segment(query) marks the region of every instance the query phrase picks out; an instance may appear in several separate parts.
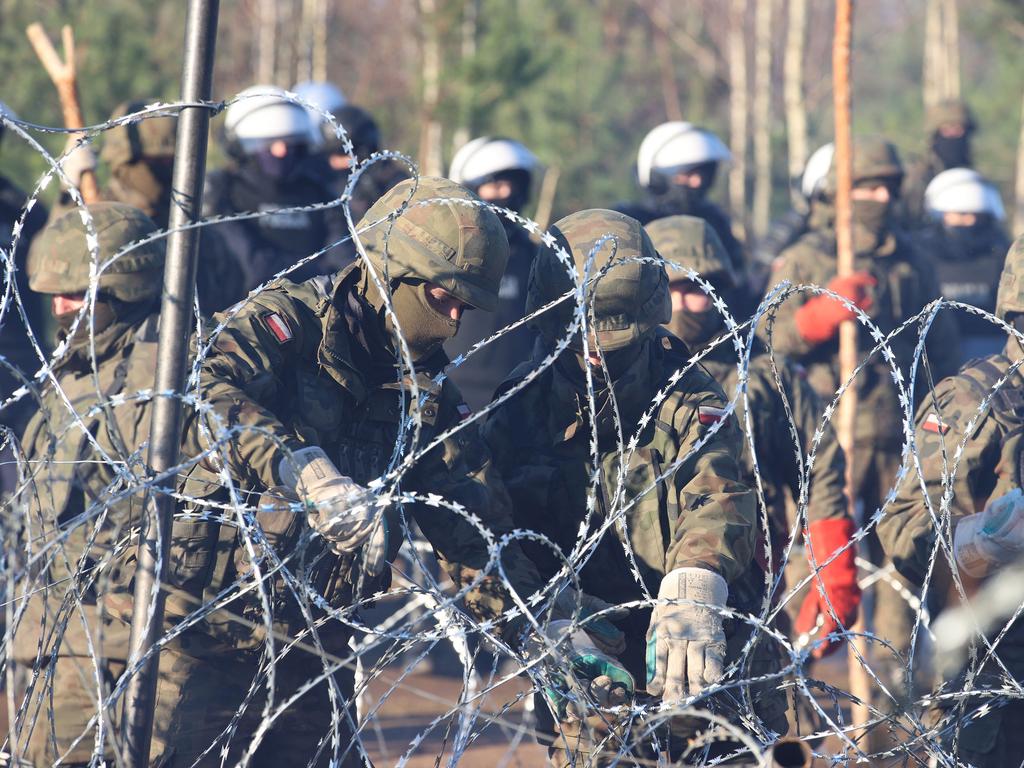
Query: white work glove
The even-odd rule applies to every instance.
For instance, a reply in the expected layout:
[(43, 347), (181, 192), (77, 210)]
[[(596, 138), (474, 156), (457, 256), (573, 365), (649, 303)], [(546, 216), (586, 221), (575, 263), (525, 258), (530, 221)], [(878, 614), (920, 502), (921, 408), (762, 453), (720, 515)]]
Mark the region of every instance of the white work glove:
[(1003, 566), (1014, 561), (1024, 553), (1024, 493), (1018, 488), (990, 502), (982, 512), (962, 518), (956, 526), (954, 534), (954, 553), (960, 569), (972, 577), (982, 577), (995, 567)]
[(312, 446), (295, 451), (281, 460), (278, 473), (284, 485), (293, 489), (307, 505), (307, 523), (322, 536), (333, 552), (339, 555), (351, 555), (363, 546), (363, 567), (373, 577), (383, 570), (386, 558), (388, 532), (386, 520), (375, 503), (372, 492), (340, 473), (320, 447)]
[[(677, 703), (719, 680), (722, 676), (726, 651), (726, 642), (720, 613), (706, 606), (724, 607), (728, 598), (728, 586), (725, 580), (715, 572), (703, 568), (687, 567), (671, 571), (662, 580), (647, 637), (647, 691), (670, 704)], [(663, 602), (667, 600), (686, 600), (707, 605)]]
[(82, 175), (87, 172), (95, 171), (97, 164), (97, 157), (91, 145), (78, 145), (78, 135), (69, 135), (63, 152), (68, 153), (64, 158), (61, 167), (73, 186), (80, 187)]
[[(544, 688), (560, 720), (584, 719), (590, 706), (609, 707), (625, 704), (635, 691), (635, 684), (631, 675), (617, 659), (603, 652), (588, 634), (568, 620), (555, 620), (544, 626), (544, 634), (555, 651), (552, 667), (552, 682)], [(528, 655), (548, 653), (548, 646), (535, 639), (528, 643)], [(567, 667), (571, 674), (567, 675), (560, 672)]]

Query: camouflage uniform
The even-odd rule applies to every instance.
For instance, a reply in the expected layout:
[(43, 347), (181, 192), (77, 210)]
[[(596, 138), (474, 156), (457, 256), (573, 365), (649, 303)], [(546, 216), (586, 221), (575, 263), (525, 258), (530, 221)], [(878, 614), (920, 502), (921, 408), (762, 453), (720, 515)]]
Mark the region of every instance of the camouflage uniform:
[[(899, 489), (898, 498), (879, 524), (879, 537), (899, 571), (914, 584), (924, 584), (931, 556), (939, 543), (932, 515), (939, 516), (946, 483), (950, 484), (950, 528), (943, 538), (951, 535), (959, 520), (984, 508), (987, 502), (1022, 486), (1021, 468), (1022, 448), (1020, 440), (1024, 423), (1024, 377), (1019, 369), (996, 391), (995, 387), (1024, 352), (1015, 337), (1010, 337), (1003, 354), (971, 361), (956, 375), (941, 381), (918, 411), (915, 437), (927, 501), (921, 489), (921, 480), (912, 464)], [(943, 715), (975, 716), (954, 729), (955, 720), (947, 721), (943, 741), (949, 749), (958, 730), (958, 759), (979, 768), (1016, 764), (1024, 750), (1024, 733), (1014, 725), (1024, 717), (1024, 703), (1017, 697), (1007, 705), (989, 710), (991, 698), (969, 699), (965, 708), (956, 713), (948, 706), (931, 708), (929, 722), (938, 722)], [(1018, 239), (1010, 251), (999, 286), (997, 315), (1019, 327), (1024, 308), (1024, 240)], [(1024, 623), (1017, 619), (997, 646), (997, 654), (1016, 681), (1024, 677)], [(931, 583), (932, 596), (940, 603), (951, 593), (948, 557), (940, 551)], [(1001, 687), (998, 671), (988, 664), (974, 682), (975, 690)], [(963, 679), (953, 679), (944, 687), (949, 691), (963, 690)], [(983, 399), (992, 398), (987, 408), (980, 410)], [(956, 474), (951, 475), (961, 445)], [(984, 704), (986, 712), (976, 712)]]
[[(362, 485), (384, 475), (391, 465), (403, 412), (418, 416), (422, 423), (418, 448), (460, 422), (468, 413), (455, 386), (430, 380), (447, 362), (442, 350), (416, 363), (422, 402), (409, 402), (410, 378), (399, 381), (391, 338), (383, 320), (382, 303), (361, 263), (299, 285), (283, 279), (251, 300), (232, 318), (203, 363), (200, 378), (204, 398), (221, 422), (192, 413), (186, 424), (185, 456), (199, 456), (222, 429), (241, 430), (196, 465), (183, 489), (196, 502), (173, 524), (167, 619), (175, 622), (233, 583), (249, 584), (271, 556), (288, 558), (294, 575), (339, 610), (387, 585), (386, 579), (362, 577), (361, 554), (335, 555), (317, 538), (311, 541), (305, 517), (282, 505), (290, 498), (278, 475), (281, 458), (306, 445), (322, 446), (340, 470)], [(473, 207), (471, 194), (449, 181), (421, 178), (415, 201), (439, 197), (468, 201), (415, 206), (397, 220), (386, 243), (384, 223), (364, 235), (376, 268), (383, 268), (385, 247), (397, 305), (397, 282), (424, 276), (424, 263), (439, 272), (434, 280), (480, 307), (491, 307), (508, 248), (498, 220), (488, 210)], [(167, 748), (174, 765), (190, 765), (231, 720), (258, 673), (266, 636), (250, 627), (264, 625), (264, 609), (254, 595), (212, 614), (182, 637), (182, 647), (161, 659), (161, 673), (174, 680), (174, 693), (199, 688), (204, 694), (189, 698), (203, 715), (199, 718), (183, 705), (173, 707)], [(462, 504), (498, 535), (511, 528), (505, 493), (474, 430), (466, 427), (417, 460), (403, 476), (401, 490), (433, 493)], [(331, 756), (330, 742), (314, 760), (318, 743), (333, 733), (328, 682), (322, 681), (277, 718), (255, 756), (255, 765), (325, 763)], [(487, 565), (489, 553), (479, 533), (466, 519), (442, 507), (406, 503), (405, 514), (411, 514), (457, 583), (465, 583)], [(262, 497), (247, 523), (260, 561), (254, 564), (236, 520), (201, 514), (207, 502), (231, 502), (218, 474), (214, 454), (223, 461), (243, 496)], [(315, 636), (325, 651), (350, 663), (330, 675), (347, 701), (352, 702), (352, 661), (347, 646), (350, 628), (314, 605), (306, 605), (313, 620), (325, 620)], [(265, 581), (278, 637), (311, 639), (296, 596), (282, 578)], [(320, 657), (300, 648), (290, 653), (277, 671), (280, 700), (325, 671)], [(501, 577), (489, 574), (464, 600), (477, 619), (493, 618), (512, 604)], [(540, 584), (535, 572), (515, 546), (505, 549), (506, 572), (525, 597)], [(250, 704), (224, 748), (238, 756), (260, 722), (258, 704)], [(338, 701), (342, 710), (339, 757), (343, 766), (359, 763), (347, 705)], [(396, 210), (411, 191), (408, 181), (389, 193), (367, 215), (364, 226)], [(388, 509), (391, 560), (403, 541), (397, 509)], [(216, 763), (217, 749), (199, 764)], [(130, 616), (130, 599), (121, 608)]]
[[(857, 375), (858, 412), (855, 424), (853, 489), (866, 517), (878, 508), (893, 484), (901, 460), (902, 416), (892, 371), (879, 351)], [(939, 296), (932, 263), (914, 249), (902, 234), (889, 228), (876, 235), (854, 221), (855, 271), (872, 275), (877, 284), (869, 290), (871, 304), (866, 313), (883, 334), (887, 334)], [(811, 294), (794, 294), (779, 306), (770, 338), (765, 324), (759, 331), (776, 352), (785, 355), (806, 368), (809, 381), (823, 401), (830, 404), (839, 388), (838, 336), (817, 344), (808, 341), (798, 328), (797, 314), (811, 299)], [(831, 229), (812, 230), (784, 252), (771, 282), (827, 286), (837, 274), (835, 230)], [(905, 601), (885, 584), (878, 590), (875, 613), (877, 631), (905, 650), (908, 646), (913, 616)], [(900, 164), (891, 145), (876, 139), (857, 138), (854, 145), (854, 180), (898, 177)], [(959, 356), (956, 325), (949, 313), (939, 313), (929, 331), (927, 350), (932, 373), (937, 379), (956, 370)], [(892, 339), (889, 344), (906, 382), (918, 337), (915, 325)], [(860, 362), (877, 344), (868, 329), (858, 323), (858, 353)], [(880, 561), (879, 553), (871, 553), (872, 559)], [(917, 376), (922, 388), (925, 377)], [(834, 186), (834, 168), (829, 177)]]
[[(623, 524), (610, 527), (578, 574), (582, 590), (615, 605), (657, 594), (660, 580), (672, 570), (693, 565), (720, 574), (729, 582), (729, 606), (757, 613), (765, 576), (754, 560), (757, 529), (753, 494), (740, 482), (741, 435), (732, 417), (699, 451), (694, 446), (720, 418), (725, 400), (720, 388), (700, 367), (687, 366), (688, 352), (677, 339), (657, 326), (669, 318), (667, 277), (660, 266), (630, 264), (607, 274), (608, 293), (595, 299), (597, 343), (611, 355), (636, 355), (625, 372), (611, 375), (625, 440), (637, 432), (636, 448), (620, 454), (607, 394), (598, 393), (597, 442), (601, 472), (591, 530), (625, 507)], [(513, 500), (516, 525), (543, 533), (567, 556), (577, 544), (591, 489), (591, 418), (581, 372), (570, 348), (548, 369), (490, 416), (483, 433)], [(611, 233), (619, 240), (619, 257), (631, 257), (635, 246), (647, 257), (657, 255), (636, 220), (608, 211), (588, 211), (556, 223), (559, 243), (576, 258), (578, 271), (598, 237)], [(550, 248), (541, 249), (531, 274), (527, 312), (532, 312), (569, 288), (568, 276)], [(651, 617), (650, 610), (633, 609), (618, 625), (626, 634), (626, 650), (617, 655), (637, 680), (645, 678), (645, 636)], [(596, 736), (578, 722), (548, 722), (558, 735), (548, 752), (559, 765), (594, 752)], [(565, 313), (550, 311), (536, 320), (543, 340), (532, 360), (515, 371), (498, 392), (507, 392), (539, 365), (550, 342), (559, 337), (568, 319)], [(765, 690), (751, 691), (769, 728), (785, 730), (784, 702)], [(563, 563), (547, 547), (529, 542), (523, 546), (544, 577), (551, 578)], [(750, 634), (742, 624), (725, 620), (730, 661)], [(751, 668), (769, 669), (774, 660), (765, 642), (756, 645)], [(608, 262), (611, 245), (598, 252), (594, 270)], [(653, 406), (653, 417), (638, 427), (640, 416)], [(667, 386), (667, 397), (654, 407), (656, 393)], [(655, 481), (678, 461), (682, 461), (669, 478)], [(674, 383), (670, 378), (683, 368), (688, 370)], [(729, 696), (716, 699), (729, 711)], [(616, 747), (608, 744), (606, 759), (611, 759)], [(550, 719), (545, 706), (537, 710)]]
[[(112, 579), (111, 552), (121, 538), (133, 543), (128, 527), (139, 519), (144, 493), (124, 493), (124, 487), (145, 474), (143, 450), (148, 437), (150, 401), (132, 396), (152, 387), (156, 356), (156, 312), (163, 264), (163, 243), (158, 241), (120, 256), (99, 278), (97, 306), (116, 303), (115, 317), (105, 324), (96, 312), (95, 359), (91, 356), (86, 313), (65, 354), (53, 368), (56, 384), (48, 380), (23, 438), (28, 482), (21, 499), (25, 506), (26, 557), (41, 559), (42, 567), (34, 568), (22, 586), (32, 596), (16, 623), (13, 659), (32, 678), (26, 707), (15, 729), (21, 734), (17, 746), (35, 765), (49, 765), (62, 755), (66, 764), (87, 763), (93, 751), (94, 726), (88, 721), (98, 713), (97, 696), (110, 694), (127, 654), (127, 627), (111, 620), (101, 603)], [(71, 211), (54, 222), (40, 237), (28, 266), (31, 287), (42, 294), (77, 293), (88, 288), (90, 260), (79, 211)], [(99, 260), (105, 263), (126, 245), (157, 230), (154, 223), (137, 210), (121, 204), (99, 203), (88, 207), (99, 237)], [(102, 750), (108, 760), (113, 758), (113, 745), (107, 741)]]

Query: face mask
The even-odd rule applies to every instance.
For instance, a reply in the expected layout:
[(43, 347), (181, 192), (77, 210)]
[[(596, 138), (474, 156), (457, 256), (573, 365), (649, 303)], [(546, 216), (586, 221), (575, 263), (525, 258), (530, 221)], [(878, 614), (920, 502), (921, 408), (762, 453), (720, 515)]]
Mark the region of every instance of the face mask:
[[(394, 290), (391, 297), (395, 313), (414, 362), (424, 359), (439, 350), (445, 342), (455, 336), (459, 328), (459, 321), (443, 315), (431, 307), (427, 299), (427, 282), (409, 283), (400, 281)], [(389, 332), (394, 333), (390, 317), (387, 324)]]
[(970, 166), (970, 151), (968, 139), (966, 135), (958, 137), (946, 137), (938, 134), (933, 137), (932, 146), (933, 150), (942, 162), (945, 168), (949, 168)]
[(171, 197), (171, 166), (151, 166), (143, 161), (119, 166), (112, 171), (114, 176), (131, 199), (126, 201), (139, 208), (149, 216), (158, 221), (167, 221)]
[[(88, 343), (90, 335), (90, 319), (87, 309), (80, 321), (73, 337), (67, 337), (75, 320), (83, 312), (79, 311), (68, 312), (53, 316), (58, 327), (57, 338), (58, 343), (66, 338), (72, 348), (83, 346)], [(96, 300), (93, 327), (94, 334), (98, 334), (110, 326), (117, 319), (117, 310), (112, 302)]]
[(717, 310), (711, 308), (700, 313), (681, 310), (673, 313), (671, 321), (666, 327), (676, 336), (693, 348), (699, 348), (711, 339), (723, 325), (723, 318)]
[(301, 145), (290, 145), (287, 154), (283, 157), (278, 157), (272, 154), (269, 148), (259, 150), (252, 155), (251, 159), (259, 172), (271, 180), (279, 182), (289, 180), (302, 165), (306, 156), (306, 149)]
[(853, 200), (853, 207), (852, 216), (854, 227), (854, 248), (857, 253), (871, 250), (878, 246), (888, 232), (891, 207), (889, 202), (880, 202), (872, 200)]
[(976, 224), (972, 226), (944, 226), (943, 228), (946, 240), (950, 245), (954, 255), (958, 257), (969, 257), (980, 251), (984, 250), (988, 244), (989, 240), (987, 227), (981, 224)]

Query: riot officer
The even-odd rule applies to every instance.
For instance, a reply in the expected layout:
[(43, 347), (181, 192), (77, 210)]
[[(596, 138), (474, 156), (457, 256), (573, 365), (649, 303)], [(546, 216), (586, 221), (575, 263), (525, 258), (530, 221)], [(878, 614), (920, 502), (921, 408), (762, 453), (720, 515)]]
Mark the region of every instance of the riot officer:
[[(540, 165), (535, 155), (520, 142), (505, 138), (479, 137), (464, 145), (455, 155), (449, 173), (450, 178), (466, 186), (488, 203), (521, 213), (530, 200)], [(492, 314), (471, 313), (465, 317), (463, 334), (449, 347), (453, 357), (468, 352), (473, 346), (524, 317), (528, 277), (537, 247), (522, 224), (502, 216), (510, 247), (509, 261), (501, 281), (498, 307)], [(527, 326), (520, 326), (480, 349), (450, 373), (472, 408), (479, 409), (488, 404), (497, 388), (514, 367), (529, 357), (534, 339)]]

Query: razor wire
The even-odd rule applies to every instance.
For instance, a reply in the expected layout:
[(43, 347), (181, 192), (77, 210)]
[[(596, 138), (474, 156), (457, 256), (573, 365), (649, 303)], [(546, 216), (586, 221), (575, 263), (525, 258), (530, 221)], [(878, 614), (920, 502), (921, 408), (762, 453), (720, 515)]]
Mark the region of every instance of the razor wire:
[[(847, 299), (817, 285), (776, 285), (747, 319), (737, 319), (715, 287), (697, 272), (660, 257), (652, 261), (700, 286), (724, 319), (724, 333), (659, 385), (636, 423), (624, 423), (613, 386), (607, 390), (615, 436), (614, 477), (607, 476), (596, 420), (599, 385), (596, 372), (585, 366), (590, 481), (570, 551), (534, 530), (494, 533), (474, 510), (434, 493), (408, 490), (402, 481), (446, 441), (478, 426), (546, 374), (579, 338), (584, 357), (596, 352), (603, 380), (611, 377), (603, 349), (594, 343), (592, 290), (615, 266), (652, 259), (619, 257), (614, 236), (598, 239), (580, 276), (551, 232), (513, 211), (473, 199), (407, 201), (386, 220), (353, 222), (351, 203), (360, 178), (379, 162), (399, 162), (417, 179), (415, 162), (392, 150), (355, 158), (343, 195), (319, 204), (204, 218), (190, 229), (295, 212), (331, 210), (344, 215), (350, 234), (269, 277), (241, 301), (209, 320), (195, 307), (194, 351), (186, 391), (174, 394), (199, 424), (205, 448), (161, 477), (145, 467), (145, 443), (131, 444), (121, 435), (116, 416), (165, 394), (145, 388), (108, 395), (101, 381), (95, 314), (99, 279), (115, 262), (169, 231), (134, 242), (103, 262), (89, 211), (61, 167), (68, 154), (53, 157), (33, 135), (68, 132), (0, 116), (4, 125), (48, 162), (3, 252), (5, 278), (0, 324), (22, 323), (39, 367), (25, 371), (0, 358), (20, 386), (1, 394), (0, 411), (20, 403), (58, 405), (44, 456), (27, 456), (18, 436), (5, 427), (3, 441), (15, 479), (3, 507), (0, 576), (4, 629), (1, 662), (8, 727), (3, 749), (9, 763), (21, 765), (30, 734), (43, 729), (55, 747), (64, 691), (54, 689), (54, 669), (69, 652), (65, 639), (75, 637), (80, 683), (93, 707), (56, 764), (118, 765), (118, 712), (127, 681), (145, 660), (114, 659), (106, 645), (110, 636), (126, 630), (100, 610), (130, 565), (138, 536), (137, 519), (118, 519), (119, 506), (146, 493), (171, 493), (179, 504), (175, 522), (210, 524), (228, 533), (250, 570), (198, 596), (166, 582), (161, 588), (184, 605), (151, 652), (166, 662), (194, 657), (188, 650), (215, 625), (244, 640), (246, 663), (239, 666), (231, 712), (194, 764), (250, 765), (286, 715), (313, 705), (327, 711), (323, 731), (307, 734), (303, 765), (371, 760), (377, 765), (474, 765), (480, 749), (501, 765), (540, 763), (544, 743), (558, 734), (541, 727), (540, 709), (552, 707), (553, 690), (586, 715), (575, 727), (590, 727), (602, 751), (601, 765), (768, 765), (771, 746), (782, 734), (761, 720), (751, 686), (769, 684), (785, 691), (791, 708), (810, 720), (797, 734), (820, 759), (837, 766), (861, 762), (953, 766), (959, 731), (971, 721), (1024, 696), (1024, 690), (1000, 655), (1000, 646), (1024, 606), (1022, 597), (995, 618), (969, 597), (952, 553), (952, 495), (966, 442), (1002, 387), (1010, 387), (1021, 360), (978, 403), (943, 477), (943, 497), (936, 502), (926, 491), (914, 429), (919, 373), (925, 371), (927, 397), (935, 397), (924, 345), (939, 312), (965, 312), (982, 317), (1024, 343), (1024, 335), (998, 317), (966, 304), (937, 299), (887, 334)], [(399, 512), (401, 544), (387, 589), (361, 577), (339, 598), (311, 577), (325, 558), (297, 500), (254, 492), (229, 472), (231, 446), (254, 430), (229, 424), (211, 407), (202, 387), (202, 368), (232, 320), (277, 281), (342, 244), (349, 246), (384, 299), (384, 314), (396, 332), (396, 399), (404, 408), (386, 470), (369, 484), (368, 505)], [(659, 601), (646, 584), (630, 539), (632, 517), (644, 497), (670, 489), (674, 476), (730, 422), (712, 424), (687, 454), (654, 471), (650, 486), (632, 494), (625, 485), (642, 437), (670, 393), (720, 345), (734, 352), (738, 378), (723, 412), (738, 422), (753, 463), (759, 534), (767, 549), (761, 597), (755, 612), (709, 606), (749, 634), (719, 681), (674, 707), (642, 694), (615, 706), (597, 705), (544, 631), (560, 596), (582, 593), (581, 572), (609, 538), (622, 550), (638, 595), (622, 607), (647, 611)], [(565, 295), (482, 340), (431, 379), (438, 388), (468, 359), (547, 312), (570, 306), (572, 322), (529, 371), (485, 408), (428, 439), (422, 412), (427, 399), (390, 296), (388, 275), (370, 259), (362, 239), (370, 229), (390, 226), (410, 208), (440, 204), (486, 207), (555, 252), (574, 285)], [(888, 369), (898, 394), (903, 436), (901, 468), (879, 507), (866, 512), (847, 548), (861, 543), (889, 513), (907, 476), (915, 476), (936, 534), (925, 583), (912, 589), (888, 566), (858, 558), (865, 595), (892, 589), (916, 616), (906, 658), (903, 639), (865, 632), (870, 654), (853, 659), (879, 692), (866, 729), (851, 723), (848, 708), (859, 701), (846, 689), (845, 671), (837, 661), (813, 663), (809, 652), (821, 636), (787, 637), (777, 623), (841, 551), (817, 563), (807, 545), (810, 474), (840, 399), (880, 359)], [(64, 340), (51, 351), (31, 323), (17, 281), (16, 254), (26, 216), (54, 180), (64, 184), (83, 221), (91, 254), (90, 287), (66, 338), (85, 328), (92, 404), (83, 412), (61, 385), (71, 348)], [(823, 408), (814, 435), (800, 435), (771, 342), (776, 310), (786, 301), (821, 294), (843, 302), (875, 344)], [(782, 551), (773, 554), (770, 518), (747, 387), (755, 339), (767, 338), (772, 376), (783, 401), (800, 485)], [(456, 584), (438, 574), (433, 551), (412, 520), (412, 505), (453, 515), (468, 523), (486, 545), (488, 560), (470, 579)], [(923, 596), (941, 567), (949, 569), (959, 602), (958, 676), (919, 691), (911, 681), (933, 671), (932, 648), (943, 646)], [(94, 463), (111, 479), (69, 519), (46, 519), (49, 476), (61, 444), (79, 437), (89, 458), (74, 459), (66, 470)], [(503, 553), (526, 540), (549, 551), (561, 565), (556, 577), (534, 594), (517, 594), (502, 560)], [(111, 128), (201, 105), (217, 113), (238, 99), (202, 105), (157, 102), (129, 115), (84, 129), (80, 144), (89, 144)], [(494, 577), (512, 594), (513, 606), (495, 618), (474, 617), (463, 600)], [(222, 495), (216, 499), (191, 493), (183, 480), (199, 464), (214, 468)], [(263, 528), (267, 510), (279, 510), (299, 521), (297, 533), (281, 547)], [(351, 155), (353, 146), (332, 115), (287, 92), (286, 98), (321, 116)], [(913, 361), (904, 371), (889, 345), (899, 337), (914, 338)], [(531, 652), (501, 629), (519, 621), (540, 651)], [(447, 653), (457, 659), (458, 677), (433, 674), (430, 664)], [(768, 643), (778, 657), (771, 669), (752, 670), (756, 649)], [(217, 644), (205, 661), (211, 670), (237, 649)], [(575, 604), (570, 627), (585, 630), (589, 620)], [(288, 451), (280, 435), (256, 431), (267, 444)], [(404, 736), (389, 735), (395, 718), (411, 721)], [(867, 736), (886, 731), (889, 743), (876, 750)], [(193, 701), (189, 691), (177, 691), (179, 709)], [(901, 680), (912, 688), (908, 700), (893, 688)], [(611, 262), (596, 270), (597, 257), (607, 248)], [(96, 433), (99, 419), (107, 426), (108, 444)], [(89, 758), (64, 759), (84, 747)], [(790, 583), (790, 565), (805, 572)], [(16, 637), (31, 650), (16, 653)], [(853, 637), (845, 627), (832, 640)]]

